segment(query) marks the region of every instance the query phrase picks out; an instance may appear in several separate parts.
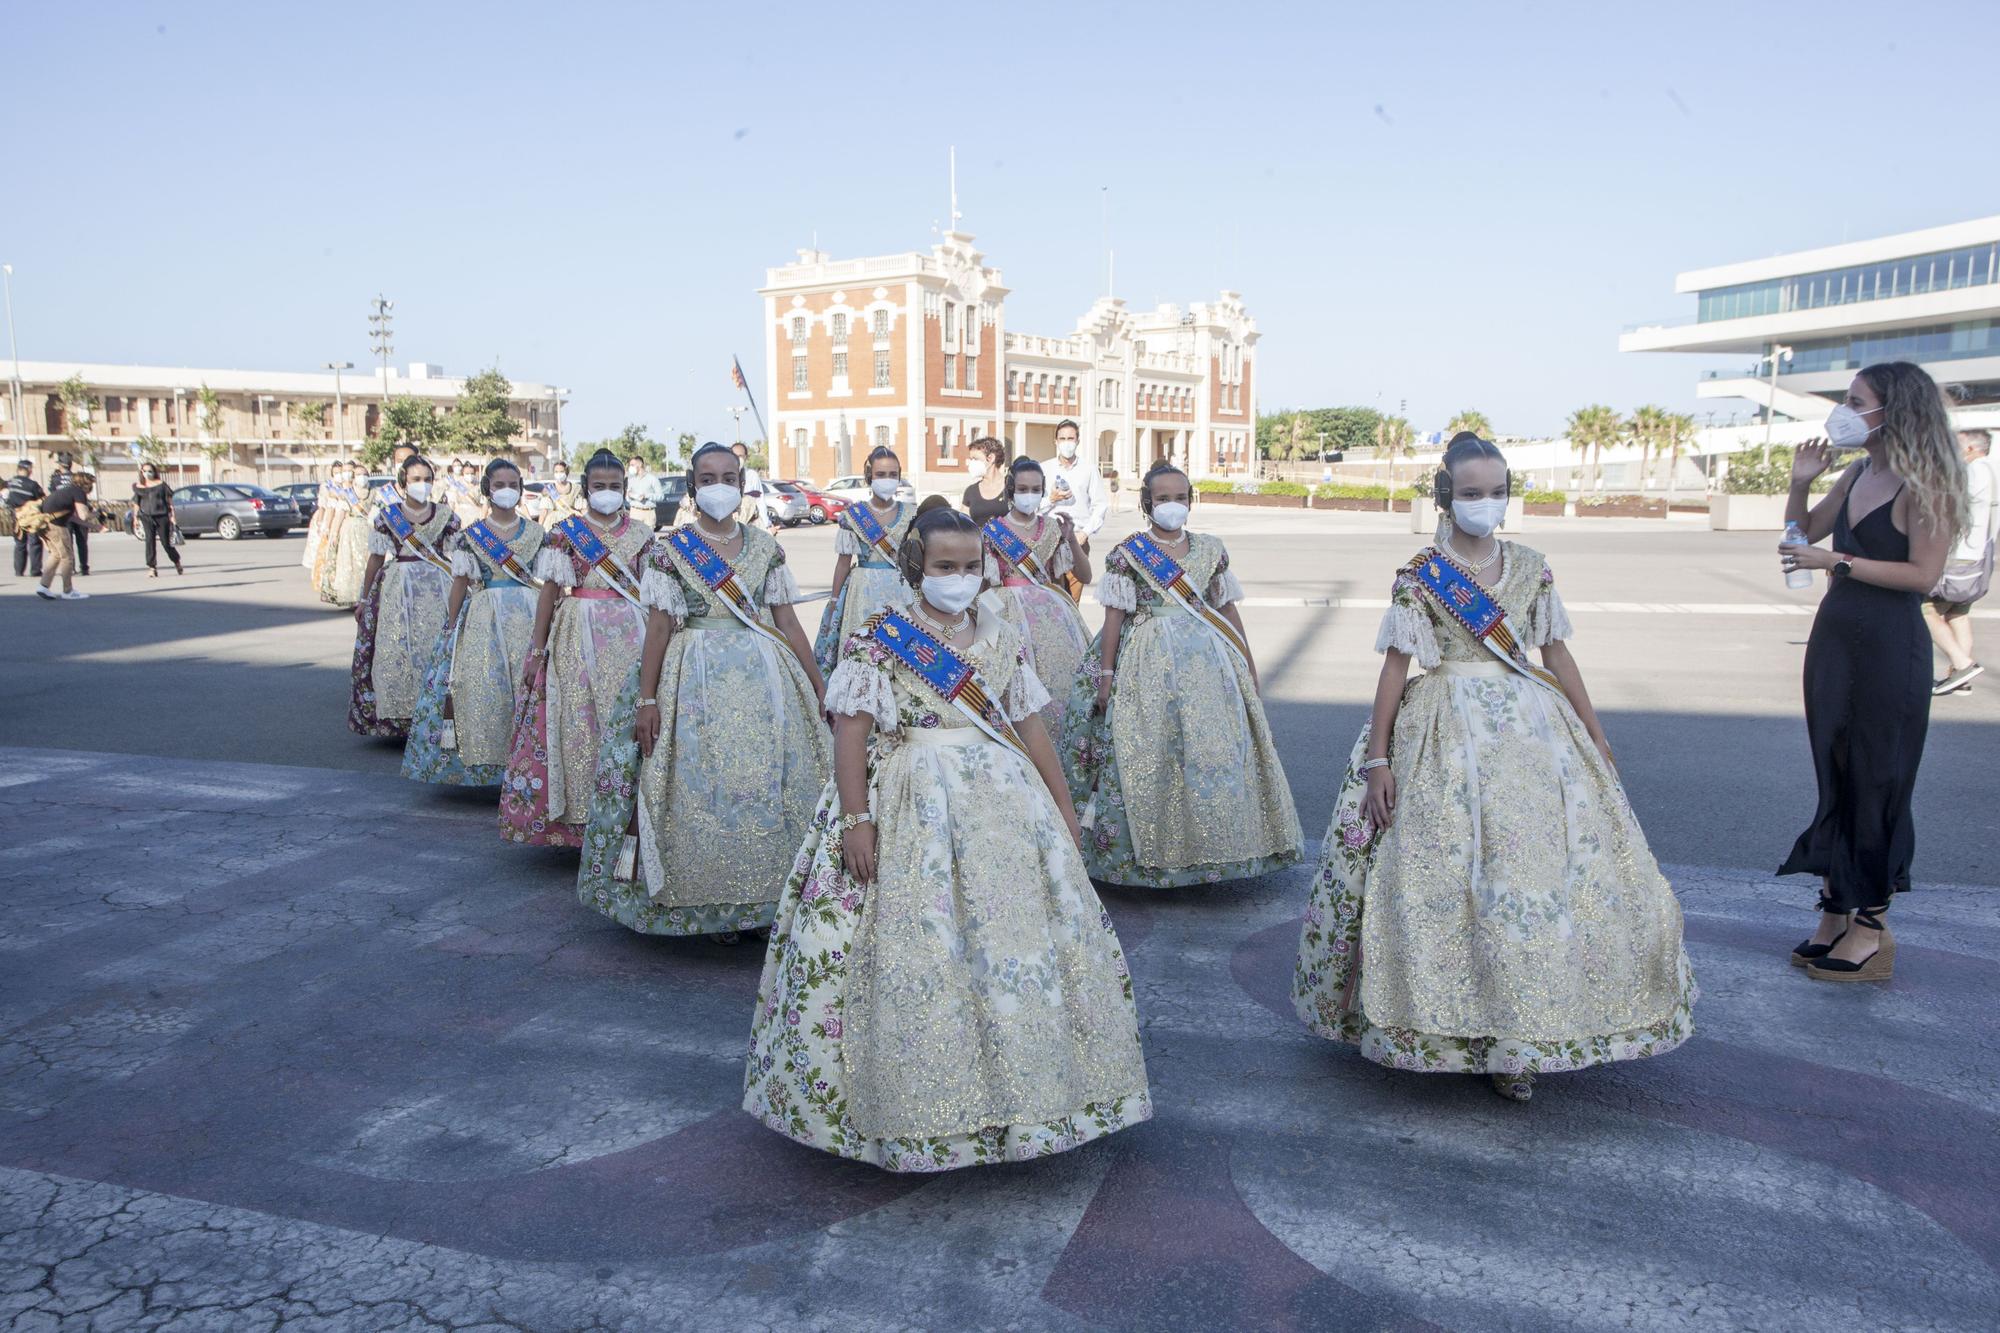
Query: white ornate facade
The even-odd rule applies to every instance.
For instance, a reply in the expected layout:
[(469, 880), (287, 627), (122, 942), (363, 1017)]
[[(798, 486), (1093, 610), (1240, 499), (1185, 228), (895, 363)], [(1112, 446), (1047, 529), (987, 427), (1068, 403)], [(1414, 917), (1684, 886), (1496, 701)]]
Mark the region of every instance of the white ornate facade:
[(1001, 437), (1015, 454), (1052, 457), (1056, 424), (1067, 418), (1079, 422), (1084, 454), (1122, 477), (1135, 478), (1156, 459), (1170, 458), (1199, 476), (1248, 470), (1256, 415), (1253, 368), (1257, 329), (1237, 293), (1225, 291), (1216, 301), (1135, 314), (1118, 298), (1099, 298), (1068, 336), (1050, 337), (1007, 332), (1003, 278), (972, 245), (972, 236), (954, 230), (928, 251), (836, 262), (823, 251), (801, 250), (797, 263), (769, 270), (762, 295), (770, 337), (765, 393), (772, 408), (771, 468), (776, 474), (818, 480), (854, 471), (878, 443), (894, 447), (919, 490), (954, 493), (964, 486), (967, 444), (984, 435)]

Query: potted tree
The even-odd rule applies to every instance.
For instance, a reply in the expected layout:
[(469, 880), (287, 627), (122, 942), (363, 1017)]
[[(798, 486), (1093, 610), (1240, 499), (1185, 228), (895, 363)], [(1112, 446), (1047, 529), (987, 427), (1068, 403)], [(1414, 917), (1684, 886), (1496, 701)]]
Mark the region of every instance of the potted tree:
[[(1785, 513), (1794, 451), (1789, 447), (1772, 448), (1768, 461), (1748, 450), (1728, 458), (1720, 490), (1709, 497), (1709, 515), (1712, 531), (1781, 531), (1785, 526)], [(1831, 486), (1836, 474), (1830, 470), (1815, 483), (1814, 490), (1821, 493)]]

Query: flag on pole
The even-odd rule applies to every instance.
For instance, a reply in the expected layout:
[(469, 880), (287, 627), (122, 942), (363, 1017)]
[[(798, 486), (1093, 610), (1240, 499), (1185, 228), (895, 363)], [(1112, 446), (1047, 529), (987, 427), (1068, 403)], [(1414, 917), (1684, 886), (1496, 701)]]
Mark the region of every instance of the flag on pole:
[(748, 386), (740, 365), (740, 360), (732, 355), (732, 378), (733, 386), (748, 393)]
[(732, 369), (731, 373), (733, 385), (744, 393), (757, 424), (761, 437), (769, 442), (769, 433), (763, 422), (753, 394), (750, 390), (740, 364), (740, 359), (732, 354)]

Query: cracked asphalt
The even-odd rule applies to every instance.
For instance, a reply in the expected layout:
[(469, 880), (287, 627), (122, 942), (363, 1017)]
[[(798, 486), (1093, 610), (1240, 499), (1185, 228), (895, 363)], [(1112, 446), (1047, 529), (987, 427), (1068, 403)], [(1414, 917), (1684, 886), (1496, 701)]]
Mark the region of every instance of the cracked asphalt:
[[(1681, 896), (1703, 994), (1695, 1039), (1669, 1057), (1546, 1079), (1528, 1105), (1503, 1103), (1475, 1081), (1383, 1071), (1306, 1033), (1286, 999), (1304, 871), (1221, 891), (1105, 892), (1133, 966), (1158, 1115), (1150, 1124), (1044, 1162), (906, 1180), (830, 1159), (771, 1135), (737, 1110), (758, 949), (634, 937), (575, 904), (569, 856), (501, 844), (486, 794), (419, 789), (393, 776), (393, 751), (339, 734), (344, 626), (303, 604), (296, 543), (197, 543), (187, 585), (138, 583), (126, 542), (105, 539), (89, 602), (51, 608), (0, 595), (1, 748), (0, 795), (0, 1329), (1717, 1329), (1810, 1327), (1991, 1329), (2000, 1306), (2000, 1039), (1991, 1020), (1994, 692), (1940, 706), (1920, 801), (1921, 888), (1897, 904), (1898, 977), (1886, 988), (1817, 986), (1784, 964), (1810, 895), (1755, 869), (1798, 819), (1799, 795), (1760, 781), (1803, 749), (1794, 691), (1803, 620), (1579, 617), (1580, 648), (1648, 830)], [(1315, 833), (1369, 684), (1372, 614), (1249, 616), (1304, 820)], [(1296, 538), (1230, 516), (1252, 596), (1290, 590)], [(1713, 702), (1661, 708), (1661, 662), (1691, 654), (1716, 662)], [(1589, 588), (1602, 529), (1533, 537)], [(1713, 601), (1772, 582), (1746, 555), (1679, 598)], [(1329, 545), (1381, 566), (1409, 539), (1357, 526)], [(1727, 764), (1666, 742), (1677, 734), (1725, 738)], [(811, 584), (823, 534), (788, 536)]]

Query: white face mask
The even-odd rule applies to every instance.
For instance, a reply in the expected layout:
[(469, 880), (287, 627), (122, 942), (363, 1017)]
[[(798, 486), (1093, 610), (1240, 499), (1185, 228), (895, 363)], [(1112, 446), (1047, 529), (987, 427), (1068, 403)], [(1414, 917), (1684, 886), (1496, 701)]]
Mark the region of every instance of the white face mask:
[(721, 483), (713, 483), (696, 488), (695, 502), (704, 515), (718, 522), (735, 513), (741, 504), (742, 494), (741, 488)]
[(922, 596), (931, 605), (948, 614), (956, 615), (971, 604), (981, 590), (982, 578), (976, 574), (927, 576), (922, 579)]
[(1038, 493), (1016, 491), (1014, 495), (1012, 502), (1015, 509), (1023, 514), (1033, 514), (1039, 509), (1043, 497)]
[(973, 460), (968, 462), (968, 474), (973, 480), (983, 479), (988, 473), (988, 464), (982, 460)]
[(1455, 527), (1473, 537), (1483, 537), (1493, 532), (1503, 521), (1507, 505), (1505, 498), (1469, 501), (1455, 500), (1452, 505), (1452, 518)]
[(430, 497), (432, 487), (430, 482), (413, 482), (406, 485), (405, 490), (410, 500), (418, 504), (427, 503)]
[(1158, 527), (1170, 531), (1178, 531), (1185, 525), (1190, 511), (1188, 505), (1177, 502), (1162, 502), (1154, 505), (1151, 514), (1151, 519)]
[(589, 507), (598, 514), (608, 516), (616, 513), (624, 507), (625, 498), (622, 492), (615, 490), (600, 490), (591, 492), (588, 498)]
[(878, 500), (887, 501), (894, 499), (900, 483), (899, 478), (889, 477), (878, 477), (871, 480), (870, 485), (873, 496)]
[(506, 509), (511, 509), (518, 505), (521, 497), (521, 491), (517, 488), (508, 487), (495, 489), (490, 492), (490, 500), (495, 507)]
[(1824, 427), (1828, 441), (1834, 447), (1840, 449), (1852, 449), (1864, 446), (1875, 429), (1867, 423), (1866, 416), (1881, 409), (1872, 409), (1868, 415), (1858, 411), (1843, 403), (1836, 406), (1828, 417)]
[(1056, 445), (1056, 449), (1058, 456), (1066, 460), (1076, 457), (1078, 450), (1078, 441), (1069, 439), (1059, 439)]

